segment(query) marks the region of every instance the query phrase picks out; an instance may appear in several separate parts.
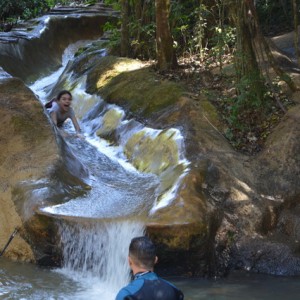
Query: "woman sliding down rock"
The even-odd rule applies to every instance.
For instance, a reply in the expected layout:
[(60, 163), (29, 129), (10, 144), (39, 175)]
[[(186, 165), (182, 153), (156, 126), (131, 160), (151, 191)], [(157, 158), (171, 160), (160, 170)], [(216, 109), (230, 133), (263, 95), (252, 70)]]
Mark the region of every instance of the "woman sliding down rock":
[[(45, 107), (46, 107), (54, 124), (60, 129), (62, 128), (64, 122), (69, 118), (70, 118), (75, 128), (76, 132), (76, 136), (80, 137), (84, 137), (81, 134), (81, 130), (75, 115), (74, 111), (71, 106), (72, 100), (72, 95), (69, 91), (65, 90), (64, 90), (60, 92), (59, 93), (56, 98), (51, 100), (50, 102), (46, 103)], [(65, 136), (67, 135), (64, 131), (63, 134)]]

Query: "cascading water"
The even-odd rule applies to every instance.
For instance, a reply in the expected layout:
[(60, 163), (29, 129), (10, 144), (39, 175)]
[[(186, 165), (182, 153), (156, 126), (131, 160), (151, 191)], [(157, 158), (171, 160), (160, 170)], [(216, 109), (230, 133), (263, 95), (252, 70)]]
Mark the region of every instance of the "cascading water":
[[(120, 288), (126, 284), (130, 279), (127, 258), (130, 239), (136, 236), (140, 236), (144, 234), (144, 226), (142, 222), (125, 220), (127, 221), (107, 222), (98, 222), (76, 223), (60, 222), (60, 232), (64, 263), (62, 268), (59, 272), (85, 285), (90, 287), (88, 295), (89, 299), (93, 298), (93, 294), (97, 299), (113, 299)], [(86, 289), (82, 295), (77, 295), (77, 298), (87, 299)]]
[[(144, 234), (145, 225), (143, 221), (149, 213), (160, 207), (167, 205), (171, 201), (171, 197), (176, 191), (176, 187), (187, 170), (187, 163), (182, 154), (182, 138), (178, 130), (172, 129), (165, 131), (146, 128), (136, 121), (124, 119), (125, 113), (118, 107), (114, 105), (107, 105), (100, 97), (86, 94), (84, 90), (85, 86), (85, 78), (81, 78), (72, 92), (74, 100), (72, 104), (86, 139), (66, 138), (68, 150), (74, 153), (82, 165), (88, 170), (90, 190), (65, 203), (42, 208), (40, 213), (53, 216), (57, 221), (63, 258), (63, 268), (59, 271), (85, 286), (83, 294), (73, 297), (79, 299), (113, 299), (118, 290), (129, 281), (129, 268), (127, 262), (128, 248), (131, 238)], [(72, 57), (76, 49), (87, 42), (79, 42), (66, 49), (63, 58), (63, 67), (55, 73), (34, 83), (31, 88), (39, 97), (42, 103), (48, 102), (47, 96), (53, 87), (57, 79), (64, 70), (64, 67)], [(99, 137), (110, 132), (114, 129), (121, 138), (113, 147), (110, 143)], [(132, 156), (131, 161), (142, 164), (146, 173), (138, 172), (124, 154), (125, 147)], [(160, 155), (159, 143), (167, 152), (165, 156), (176, 158), (167, 163)], [(139, 155), (144, 152), (151, 162), (145, 164)], [(73, 127), (67, 124), (66, 129), (71, 135), (74, 131)], [(90, 286), (88, 297), (86, 293), (87, 286)], [(157, 203), (158, 197), (164, 200)]]

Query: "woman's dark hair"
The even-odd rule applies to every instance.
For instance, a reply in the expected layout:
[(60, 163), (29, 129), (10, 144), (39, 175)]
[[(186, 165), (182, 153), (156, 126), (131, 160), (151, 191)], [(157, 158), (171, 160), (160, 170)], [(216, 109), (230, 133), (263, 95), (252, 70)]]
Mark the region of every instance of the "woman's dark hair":
[(155, 246), (151, 240), (148, 237), (144, 236), (140, 236), (142, 237), (137, 237), (132, 239), (129, 248), (129, 256), (130, 256), (138, 263), (142, 264), (142, 265), (150, 270), (154, 267), (156, 256), (156, 250)]
[(57, 100), (61, 100), (59, 99), (63, 96), (61, 95), (68, 94), (72, 99), (72, 95), (70, 91), (66, 90), (63, 90), (59, 92), (56, 98)]

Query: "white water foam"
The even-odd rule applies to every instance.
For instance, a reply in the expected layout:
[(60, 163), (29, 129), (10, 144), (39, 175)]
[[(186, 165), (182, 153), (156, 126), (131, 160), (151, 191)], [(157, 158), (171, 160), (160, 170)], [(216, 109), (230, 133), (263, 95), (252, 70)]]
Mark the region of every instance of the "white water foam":
[(59, 227), (63, 257), (63, 268), (56, 271), (74, 280), (79, 282), (83, 289), (75, 294), (73, 299), (87, 299), (92, 300), (101, 299), (110, 300), (114, 299), (118, 291), (130, 281), (130, 270), (128, 264), (128, 249), (130, 241), (134, 237), (144, 235), (144, 224), (139, 221), (125, 220), (127, 221), (77, 224), (73, 223), (59, 222)]
[[(56, 271), (62, 273), (77, 282), (82, 288), (80, 292), (76, 292), (73, 299), (103, 299), (107, 300), (114, 299), (116, 294), (120, 288), (127, 284), (130, 279), (128, 261), (127, 263), (128, 247), (132, 237), (144, 235), (144, 224), (138, 221), (120, 221), (122, 220), (100, 222), (100, 220), (91, 222), (87, 220), (82, 224), (82, 219), (75, 223), (65, 220), (58, 220), (63, 258), (63, 268)], [(110, 145), (96, 135), (93, 124), (93, 118), (83, 121), (79, 119), (80, 125), (84, 131), (86, 137), (85, 141), (97, 148), (100, 152), (104, 153), (111, 158), (115, 158), (125, 169), (137, 172), (124, 156), (122, 149), (130, 135), (122, 135), (122, 139), (117, 147)], [(78, 48), (83, 42), (80, 42), (67, 48), (63, 57), (62, 68), (53, 74), (36, 82), (31, 87), (39, 97), (42, 103), (48, 101), (47, 96), (69, 60), (73, 58), (74, 49)], [(178, 130), (172, 129), (167, 132), (175, 139), (178, 146), (179, 152), (179, 162), (187, 167), (188, 163), (182, 155), (183, 138)], [(159, 130), (146, 128), (136, 121), (130, 134), (144, 130), (148, 137), (156, 138), (162, 132)], [(86, 99), (93, 96), (85, 93), (85, 77), (80, 83), (72, 92), (75, 100), (77, 96)], [(165, 198), (160, 207), (169, 204), (176, 188), (174, 187)], [(78, 103), (74, 103), (74, 107), (81, 112), (81, 106), (84, 106), (86, 101), (81, 101)], [(122, 118), (120, 123), (120, 127), (126, 126), (129, 121)], [(93, 98), (91, 102), (103, 101), (101, 99)], [(116, 106), (111, 106), (106, 107), (107, 111), (111, 108), (116, 109)], [(87, 111), (82, 111), (83, 116)], [(157, 209), (157, 203), (153, 209)], [(177, 180), (181, 181), (181, 177)], [(178, 182), (174, 185), (177, 186)]]
[[(93, 107), (103, 101), (98, 95), (91, 95), (85, 92), (86, 77), (82, 76), (72, 91), (74, 102), (73, 104), (76, 115), (81, 117), (78, 120), (86, 141), (95, 147), (101, 152), (120, 164), (125, 169), (132, 172), (138, 172), (125, 155), (124, 152), (124, 147), (128, 140), (135, 134), (143, 132), (146, 138), (154, 139), (163, 132), (166, 135), (170, 135), (177, 145), (178, 149), (178, 160), (177, 164), (183, 166), (184, 171), (167, 191), (166, 190), (154, 204), (150, 214), (170, 204), (176, 196), (176, 194), (182, 180), (189, 171), (189, 162), (184, 156), (184, 139), (180, 131), (174, 127), (167, 130), (161, 130), (148, 128), (136, 121), (124, 119), (125, 113), (120, 107), (110, 104), (105, 104), (104, 112), (111, 110), (115, 110), (124, 115), (122, 116), (119, 126), (116, 129), (116, 134), (120, 137), (119, 144), (111, 145), (110, 142), (98, 137), (95, 129), (101, 127), (103, 114), (88, 119), (82, 120), (89, 112)], [(37, 93), (42, 103), (48, 102), (47, 96), (50, 92), (53, 85), (62, 73), (68, 62), (74, 58), (74, 54), (81, 45), (85, 45), (90, 41), (80, 41), (70, 45), (64, 52), (62, 59), (62, 67), (54, 73), (49, 76), (35, 82), (30, 88)], [(74, 134), (74, 129), (70, 122), (66, 122), (66, 129), (70, 134)], [(70, 78), (70, 85), (72, 81)]]

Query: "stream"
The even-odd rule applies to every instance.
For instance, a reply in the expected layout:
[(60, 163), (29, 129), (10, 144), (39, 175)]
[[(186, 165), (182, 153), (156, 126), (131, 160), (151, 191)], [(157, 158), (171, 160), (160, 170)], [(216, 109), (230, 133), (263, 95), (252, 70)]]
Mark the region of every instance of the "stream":
[[(85, 99), (84, 102), (74, 101), (73, 106), (84, 134), (84, 139), (74, 138), (74, 128), (68, 123), (66, 129), (70, 136), (65, 139), (69, 151), (73, 153), (88, 172), (87, 183), (91, 188), (83, 194), (78, 194), (71, 201), (42, 208), (39, 213), (53, 216), (57, 221), (61, 238), (61, 245), (63, 256), (63, 266), (57, 270), (24, 263), (16, 263), (0, 258), (0, 299), (96, 299), (113, 300), (118, 290), (130, 281), (129, 268), (127, 264), (128, 245), (132, 237), (144, 234), (146, 216), (161, 205), (167, 205), (171, 201), (181, 177), (176, 181), (171, 189), (164, 191), (161, 186), (160, 179), (156, 174), (138, 172), (128, 161), (123, 153), (122, 145), (113, 145), (98, 137), (96, 132), (105, 114), (111, 110), (123, 116), (122, 109), (112, 105), (105, 105), (99, 96), (85, 94), (84, 85), (72, 91), (74, 99)], [(166, 278), (183, 290), (186, 299), (299, 299), (300, 287), (300, 278), (275, 277), (234, 271), (228, 278), (211, 280), (202, 279)], [(137, 122), (120, 118), (120, 131), (125, 137), (142, 131), (152, 138), (162, 134), (170, 135), (178, 145), (180, 161), (187, 171), (188, 165), (181, 148), (182, 136), (175, 129), (165, 132), (145, 128)], [(30, 86), (43, 105), (48, 99), (49, 91), (78, 47), (88, 41), (82, 41), (68, 47), (62, 57), (63, 66), (56, 72), (34, 83)], [(103, 114), (95, 116), (94, 109), (103, 106)], [(157, 205), (157, 198), (160, 194), (162, 200)]]
[[(103, 287), (99, 281), (84, 277), (80, 279), (72, 278), (61, 270), (42, 268), (34, 265), (11, 262), (2, 258), (0, 261), (0, 299), (13, 300), (17, 299), (30, 300), (66, 300), (101, 299), (105, 300), (114, 299), (114, 296), (109, 290), (103, 295)], [(166, 278), (183, 290), (185, 296), (185, 300), (200, 300), (204, 299), (215, 300), (239, 299), (250, 300), (258, 299), (269, 300), (276, 300), (285, 299), (294, 300), (299, 299), (300, 287), (300, 277), (276, 277), (259, 274), (250, 274), (242, 272), (233, 272), (228, 278), (220, 279), (195, 279), (173, 278)]]

